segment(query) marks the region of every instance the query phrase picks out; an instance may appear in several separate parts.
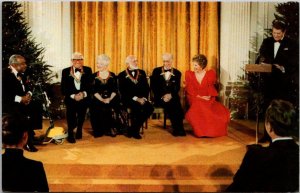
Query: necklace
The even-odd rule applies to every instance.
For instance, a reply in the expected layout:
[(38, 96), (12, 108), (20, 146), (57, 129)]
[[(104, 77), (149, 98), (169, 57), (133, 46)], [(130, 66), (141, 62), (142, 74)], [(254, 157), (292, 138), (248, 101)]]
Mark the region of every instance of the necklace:
[(127, 74), (126, 78), (130, 78), (131, 81), (135, 84), (139, 83), (138, 82), (139, 72), (139, 70), (137, 70), (137, 73), (135, 78), (132, 76), (128, 69), (126, 69), (126, 74)]

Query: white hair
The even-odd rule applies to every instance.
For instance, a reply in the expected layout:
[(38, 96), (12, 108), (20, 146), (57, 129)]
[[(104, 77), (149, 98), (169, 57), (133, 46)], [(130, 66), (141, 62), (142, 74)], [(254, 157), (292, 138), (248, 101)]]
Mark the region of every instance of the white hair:
[(104, 65), (108, 65), (110, 62), (110, 57), (105, 54), (100, 54), (102, 55), (98, 55), (96, 61), (97, 59), (97, 63)]
[(134, 61), (135, 57), (134, 55), (130, 55), (126, 57), (125, 62), (127, 64), (129, 64), (133, 59)]
[(84, 59), (83, 55), (79, 52), (74, 52), (72, 55), (71, 59)]
[(14, 64), (18, 64), (19, 63), (18, 59), (21, 58), (23, 59), (24, 57), (20, 55), (16, 54), (15, 54), (11, 56), (10, 55), (9, 61), (9, 65)]
[(163, 61), (164, 60), (168, 60), (172, 61), (173, 59), (173, 55), (169, 53), (164, 53), (162, 56)]

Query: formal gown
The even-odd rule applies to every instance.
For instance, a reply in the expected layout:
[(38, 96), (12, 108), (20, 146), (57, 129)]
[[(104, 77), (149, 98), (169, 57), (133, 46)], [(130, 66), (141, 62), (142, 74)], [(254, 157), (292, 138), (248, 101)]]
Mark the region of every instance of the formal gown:
[(113, 112), (118, 110), (120, 108), (118, 108), (120, 101), (118, 95), (115, 96), (110, 102), (111, 103), (106, 104), (102, 102), (95, 97), (94, 98), (94, 94), (98, 93), (103, 99), (110, 98), (112, 93), (118, 93), (117, 88), (117, 84), (116, 75), (110, 71), (108, 76), (105, 80), (99, 76), (99, 72), (97, 72), (93, 74), (93, 82), (91, 91), (93, 95), (91, 104), (90, 108), (90, 112), (91, 116), (90, 119), (91, 123), (94, 133), (95, 136), (101, 136), (101, 135), (106, 133), (111, 134), (111, 129), (115, 128), (115, 121), (113, 118)]
[[(185, 116), (187, 121), (189, 122), (193, 129), (194, 133), (196, 137), (216, 137), (223, 136), (227, 135), (227, 126), (230, 120), (230, 114), (228, 109), (220, 103), (216, 101), (215, 97), (218, 95), (217, 91), (214, 85), (216, 81), (216, 74), (214, 70), (208, 70), (202, 79), (201, 83), (199, 83), (194, 72), (192, 71), (186, 71), (186, 90), (188, 102), (190, 106)], [(197, 95), (202, 96), (211, 96), (210, 100), (207, 100), (197, 97)]]

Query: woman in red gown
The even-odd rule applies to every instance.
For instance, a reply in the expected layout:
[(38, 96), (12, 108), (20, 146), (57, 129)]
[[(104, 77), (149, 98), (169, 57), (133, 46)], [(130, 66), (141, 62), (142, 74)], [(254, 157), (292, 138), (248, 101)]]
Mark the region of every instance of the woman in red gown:
[(216, 101), (215, 97), (218, 95), (216, 88), (215, 90), (216, 76), (216, 72), (213, 70), (206, 70), (207, 60), (204, 55), (197, 55), (193, 57), (192, 62), (194, 67), (194, 71), (187, 71), (185, 76), (186, 88), (187, 96), (190, 107), (188, 111), (185, 116), (187, 120), (193, 128), (194, 133), (196, 137), (216, 137), (223, 136), (227, 135), (227, 126), (230, 120), (230, 114), (228, 109), (220, 103)]

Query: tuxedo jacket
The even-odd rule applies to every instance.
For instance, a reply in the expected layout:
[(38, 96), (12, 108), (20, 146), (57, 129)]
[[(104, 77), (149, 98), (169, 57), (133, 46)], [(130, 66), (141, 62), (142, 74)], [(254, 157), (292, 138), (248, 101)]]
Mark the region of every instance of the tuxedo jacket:
[(150, 88), (148, 84), (146, 75), (145, 71), (144, 71), (140, 69), (135, 70), (135, 75), (133, 76), (128, 73), (132, 73), (127, 69), (123, 71), (118, 75), (119, 90), (121, 96), (121, 100), (125, 103), (123, 104), (127, 105), (133, 102), (133, 97), (135, 96), (141, 98), (145, 97), (144, 98), (148, 99)]
[(235, 175), (232, 183), (227, 189), (227, 191), (232, 192), (252, 192), (256, 191), (269, 192), (292, 192), (299, 191), (299, 146), (292, 140), (284, 140), (280, 141), (276, 141), (272, 143), (267, 147), (263, 147), (258, 145), (254, 145), (250, 146), (247, 152), (239, 169)]
[(15, 102), (15, 97), (16, 95), (21, 96), (25, 96), (29, 89), (28, 85), (26, 84), (26, 80), (23, 76), (22, 81), (25, 88), (25, 90), (24, 91), (20, 79), (19, 81), (10, 68), (4, 68), (2, 72), (2, 112), (5, 113), (13, 113), (18, 110), (21, 109), (25, 108), (25, 105), (17, 102)]
[(173, 98), (179, 98), (179, 97), (178, 93), (180, 89), (181, 73), (181, 72), (174, 68), (172, 68), (171, 73), (172, 73), (169, 79), (170, 80), (165, 80), (163, 67), (158, 67), (153, 70), (152, 75), (150, 78), (150, 85), (154, 95), (154, 100), (155, 104), (158, 104), (162, 97), (166, 94), (171, 94)]
[[(72, 94), (76, 94), (80, 92), (86, 91), (87, 95), (88, 96), (90, 95), (91, 88), (92, 72), (91, 68), (89, 67), (83, 66), (83, 72), (80, 81), (80, 88), (78, 91), (76, 87), (75, 86), (75, 82), (74, 84), (75, 79), (72, 75), (71, 73), (72, 67), (70, 67), (63, 69), (62, 74), (61, 85), (61, 89), (62, 93), (65, 97), (65, 101), (66, 105), (69, 105), (72, 101), (76, 101), (70, 97)], [(83, 101), (87, 101), (89, 97), (84, 97)]]
[[(281, 42), (275, 58), (274, 57), (274, 41), (275, 41), (273, 37), (269, 37), (269, 38), (264, 39), (259, 51), (259, 56), (256, 61), (256, 63), (259, 63), (260, 59), (262, 59), (264, 63), (273, 64), (278, 64), (284, 66), (285, 70), (286, 79), (290, 79), (295, 77), (291, 77), (294, 73), (298, 73), (299, 57), (298, 45), (291, 39), (287, 37), (284, 37)], [(278, 76), (282, 75), (282, 72), (274, 66), (272, 68), (272, 74), (278, 77)]]
[(44, 168), (42, 162), (32, 160), (28, 159), (23, 156), (23, 150), (19, 149), (13, 149), (7, 148), (9, 149), (5, 149), (5, 154), (2, 154), (2, 187), (3, 191), (29, 192), (35, 192), (33, 191), (44, 192), (49, 192), (48, 184)]

